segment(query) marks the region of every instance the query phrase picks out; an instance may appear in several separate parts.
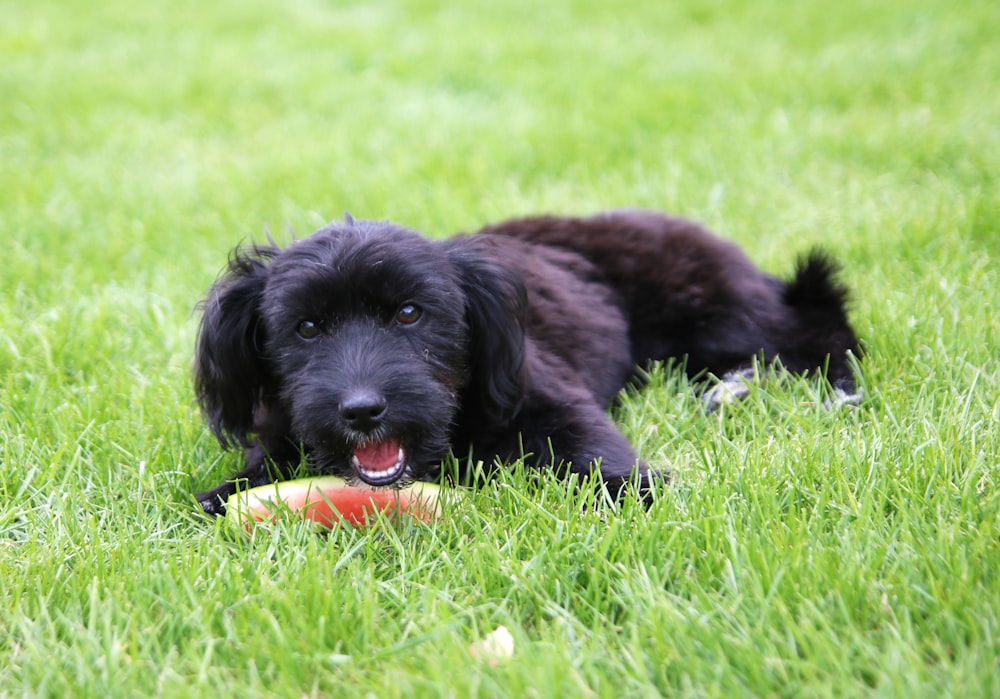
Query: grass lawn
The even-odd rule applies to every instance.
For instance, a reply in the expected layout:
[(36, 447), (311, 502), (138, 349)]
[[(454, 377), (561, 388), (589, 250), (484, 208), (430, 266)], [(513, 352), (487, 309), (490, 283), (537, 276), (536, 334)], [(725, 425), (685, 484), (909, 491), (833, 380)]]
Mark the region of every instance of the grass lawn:
[[(0, 557), (0, 697), (877, 697), (1000, 697), (1000, 34), (1000, 7), (995, 0), (786, 1), (468, 2), (324, 0), (88, 3), (0, 0)], [(842, 260), (854, 295), (852, 318), (867, 347), (864, 404), (832, 413), (816, 407), (817, 386), (803, 381), (766, 385), (722, 415), (704, 417), (684, 380), (667, 368), (654, 371), (650, 390), (626, 398), (616, 418), (647, 459), (677, 475), (652, 508), (588, 509), (559, 482), (534, 482), (516, 469), (481, 490), (449, 499), (444, 520), (317, 535), (289, 521), (244, 540), (199, 513), (190, 495), (236, 470), (238, 455), (220, 452), (195, 409), (189, 372), (197, 320), (194, 307), (241, 240), (304, 234), (347, 210), (361, 218), (388, 218), (438, 237), (525, 212), (587, 213), (621, 205), (651, 207), (691, 216), (744, 245), (763, 268), (785, 275), (799, 251), (822, 244)], [(514, 656), (495, 665), (471, 658), (468, 646), (500, 626), (514, 636)]]

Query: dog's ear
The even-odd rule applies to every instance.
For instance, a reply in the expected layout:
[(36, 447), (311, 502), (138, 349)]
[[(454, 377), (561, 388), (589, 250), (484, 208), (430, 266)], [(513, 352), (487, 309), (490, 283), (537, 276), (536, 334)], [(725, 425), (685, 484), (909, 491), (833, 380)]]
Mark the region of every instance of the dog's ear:
[(520, 274), (489, 256), (475, 237), (461, 237), (447, 241), (449, 256), (458, 271), (465, 296), (466, 317), (470, 335), (470, 400), (478, 402), (478, 406), (491, 421), (502, 424), (510, 420), (521, 404), (525, 387), (525, 321), (527, 306), (526, 290)]
[(259, 311), (267, 274), (267, 261), (277, 249), (255, 247), (248, 250), (235, 250), (230, 259), (227, 272), (212, 288), (202, 305), (203, 313), (196, 349), (194, 368), (195, 388), (198, 400), (210, 427), (223, 446), (247, 445), (249, 432), (253, 429), (254, 414), (265, 388), (271, 383), (270, 373), (262, 351), (264, 340)]

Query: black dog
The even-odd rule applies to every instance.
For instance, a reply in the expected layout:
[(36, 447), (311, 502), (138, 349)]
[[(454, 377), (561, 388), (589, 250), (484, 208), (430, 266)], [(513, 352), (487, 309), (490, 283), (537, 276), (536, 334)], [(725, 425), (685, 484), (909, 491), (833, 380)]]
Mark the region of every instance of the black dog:
[(485, 228), (476, 235), (433, 241), (393, 224), (351, 220), (330, 225), (282, 250), (273, 245), (235, 250), (227, 273), (212, 289), (205, 303), (195, 365), (196, 392), (209, 424), (223, 445), (246, 447), (246, 468), (218, 487), (197, 496), (205, 511), (222, 515), (226, 498), (236, 490), (290, 477), (305, 453), (312, 471), (348, 476), (379, 486), (436, 478), (448, 452), (489, 465), (520, 459), (564, 474), (598, 472), (613, 494), (632, 481), (642, 492), (653, 477), (605, 412), (621, 389), (651, 360), (683, 359), (689, 375), (725, 377), (706, 397), (709, 409), (736, 393), (756, 358), (779, 362), (791, 372), (824, 372), (839, 396), (851, 399), (855, 384), (848, 357), (860, 348), (845, 315), (845, 289), (834, 281), (835, 266), (819, 252), (806, 257), (789, 283), (760, 272), (739, 248), (689, 221), (644, 211), (619, 211), (587, 218), (542, 217), (513, 220)]

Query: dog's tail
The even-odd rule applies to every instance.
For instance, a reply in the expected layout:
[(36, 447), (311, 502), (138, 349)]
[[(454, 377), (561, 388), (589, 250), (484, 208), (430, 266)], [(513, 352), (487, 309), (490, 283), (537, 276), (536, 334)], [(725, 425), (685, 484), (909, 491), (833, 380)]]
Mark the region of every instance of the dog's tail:
[(848, 320), (849, 291), (838, 279), (840, 265), (823, 250), (813, 249), (799, 259), (793, 278), (787, 283), (783, 292), (783, 301), (795, 317), (798, 340), (796, 345), (807, 354), (827, 355), (827, 378), (837, 387), (849, 391), (854, 391), (854, 377), (848, 356), (861, 357), (861, 346)]
[(848, 297), (847, 287), (838, 281), (837, 276), (840, 271), (840, 265), (823, 250), (813, 249), (798, 260), (793, 279), (787, 285), (784, 292), (784, 301), (788, 306), (805, 311), (812, 309), (821, 311), (825, 313), (834, 312), (845, 317)]

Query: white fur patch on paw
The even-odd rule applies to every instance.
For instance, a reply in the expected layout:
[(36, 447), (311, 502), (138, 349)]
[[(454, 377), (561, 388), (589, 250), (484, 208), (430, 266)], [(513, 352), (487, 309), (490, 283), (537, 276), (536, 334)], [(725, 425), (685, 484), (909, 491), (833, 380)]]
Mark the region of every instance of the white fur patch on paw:
[(858, 405), (863, 401), (863, 393), (860, 389), (855, 391), (849, 392), (841, 388), (834, 388), (833, 392), (833, 396), (824, 401), (824, 407), (831, 410)]
[(749, 382), (753, 380), (755, 373), (753, 369), (747, 368), (739, 370), (728, 372), (721, 377), (719, 383), (706, 392), (702, 398), (703, 408), (706, 413), (712, 413), (725, 405), (729, 405), (745, 398), (749, 392)]

